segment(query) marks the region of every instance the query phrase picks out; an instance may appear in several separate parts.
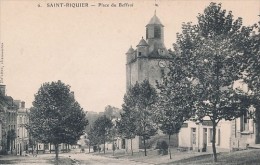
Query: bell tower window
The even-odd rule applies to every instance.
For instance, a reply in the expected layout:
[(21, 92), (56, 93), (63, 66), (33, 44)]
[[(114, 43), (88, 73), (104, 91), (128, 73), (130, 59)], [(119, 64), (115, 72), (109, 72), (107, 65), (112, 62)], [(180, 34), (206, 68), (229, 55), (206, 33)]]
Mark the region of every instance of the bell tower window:
[(154, 38), (161, 38), (161, 28), (159, 26), (155, 26), (154, 29)]

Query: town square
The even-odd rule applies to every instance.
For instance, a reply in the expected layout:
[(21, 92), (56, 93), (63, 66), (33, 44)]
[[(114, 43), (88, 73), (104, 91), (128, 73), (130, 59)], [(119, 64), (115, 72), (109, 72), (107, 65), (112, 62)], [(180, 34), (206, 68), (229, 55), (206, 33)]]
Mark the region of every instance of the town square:
[(75, 2), (68, 0), (60, 1), (0, 0), (0, 41), (1, 45), (0, 64), (0, 164), (62, 164), (66, 165), (87, 164), (130, 164), (143, 165), (178, 164), (260, 164), (260, 69), (260, 0), (242, 1), (224, 0), (215, 2), (207, 0), (178, 0), (170, 1), (166, 0), (128, 1), (122, 0), (94, 1), (84, 0)]

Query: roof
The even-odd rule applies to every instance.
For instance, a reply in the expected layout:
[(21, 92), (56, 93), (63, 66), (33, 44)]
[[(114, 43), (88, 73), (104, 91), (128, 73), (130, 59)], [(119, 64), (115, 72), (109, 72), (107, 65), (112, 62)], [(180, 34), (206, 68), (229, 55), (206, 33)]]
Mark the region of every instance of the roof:
[(149, 46), (145, 40), (143, 38), (142, 36), (142, 38), (137, 46)]
[(133, 50), (132, 45), (127, 52), (126, 54), (132, 54), (134, 52), (134, 48)]
[(149, 23), (145, 26), (152, 25), (159, 25), (163, 26), (163, 25), (160, 20), (156, 15), (156, 14), (150, 19)]

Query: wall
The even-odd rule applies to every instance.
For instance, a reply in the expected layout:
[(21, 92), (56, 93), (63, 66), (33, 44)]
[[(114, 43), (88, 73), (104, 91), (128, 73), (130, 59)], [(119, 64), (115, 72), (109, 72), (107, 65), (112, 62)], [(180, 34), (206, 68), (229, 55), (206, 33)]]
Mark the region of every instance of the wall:
[[(211, 152), (212, 150), (212, 141), (211, 143), (212, 137), (212, 132), (210, 132), (214, 129), (212, 128), (211, 121), (205, 121), (202, 123), (196, 123), (192, 121), (189, 121), (185, 122), (187, 127), (185, 127), (181, 128), (179, 135), (179, 147), (187, 147), (196, 151), (200, 151), (200, 152), (204, 151), (205, 146), (206, 147), (206, 151)], [(223, 120), (222, 121), (221, 120), (216, 128), (216, 147), (217, 151), (230, 151), (231, 145), (231, 128), (232, 122)], [(192, 128), (196, 128), (196, 136), (195, 134), (196, 140), (195, 138), (196, 143), (194, 145), (192, 142)]]
[[(138, 152), (139, 150), (139, 136), (137, 136), (133, 139), (132, 140), (132, 148), (134, 152)], [(126, 150), (127, 152), (131, 152), (131, 140), (130, 139), (126, 139)]]

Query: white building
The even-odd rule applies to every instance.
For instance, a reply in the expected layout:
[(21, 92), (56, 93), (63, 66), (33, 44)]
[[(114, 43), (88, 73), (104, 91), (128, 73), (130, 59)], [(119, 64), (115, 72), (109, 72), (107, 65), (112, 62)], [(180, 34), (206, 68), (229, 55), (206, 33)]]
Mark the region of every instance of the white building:
[[(199, 152), (212, 151), (212, 145), (213, 131), (212, 122), (209, 120), (205, 120), (201, 123), (200, 123), (192, 121), (188, 121), (183, 124), (183, 126), (180, 131), (179, 136), (179, 147), (186, 147), (189, 149), (199, 151)], [(216, 128), (216, 147), (217, 151), (230, 151), (231, 149), (231, 145), (232, 125), (233, 121), (229, 121), (221, 120), (218, 124)]]
[(29, 133), (26, 128), (26, 124), (28, 124), (29, 120), (28, 111), (29, 110), (25, 108), (25, 103), (24, 101), (16, 100), (16, 102), (19, 107), (18, 106), (17, 116), (16, 121), (17, 119), (16, 136), (16, 151), (17, 155), (22, 155), (23, 153), (28, 151), (29, 143)]

